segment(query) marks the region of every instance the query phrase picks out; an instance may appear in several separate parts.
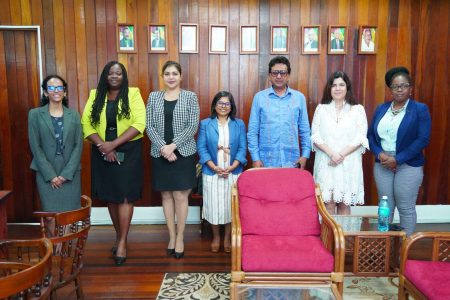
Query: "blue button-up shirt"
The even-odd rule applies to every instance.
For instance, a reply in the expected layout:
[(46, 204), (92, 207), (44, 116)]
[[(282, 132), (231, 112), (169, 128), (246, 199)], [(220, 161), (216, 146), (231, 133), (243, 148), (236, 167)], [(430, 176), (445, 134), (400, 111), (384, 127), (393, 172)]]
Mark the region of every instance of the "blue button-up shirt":
[(278, 96), (272, 87), (259, 92), (254, 97), (248, 127), (248, 147), (253, 161), (262, 160), (264, 167), (294, 167), (296, 162), (300, 158), (299, 139), (300, 136), (301, 147), (302, 151), (301, 156), (308, 158), (311, 150), (310, 131), (305, 96), (301, 93), (288, 87), (283, 96)]

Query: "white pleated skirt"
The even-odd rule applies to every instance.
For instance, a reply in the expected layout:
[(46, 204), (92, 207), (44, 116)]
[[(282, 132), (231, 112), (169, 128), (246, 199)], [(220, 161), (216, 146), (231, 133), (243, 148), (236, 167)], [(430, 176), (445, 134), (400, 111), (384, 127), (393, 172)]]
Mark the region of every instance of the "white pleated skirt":
[(238, 175), (231, 174), (226, 178), (219, 177), (217, 174), (213, 175), (208, 175), (202, 174), (203, 186), (203, 216), (209, 223), (215, 225), (231, 223), (231, 193), (233, 184), (237, 181)]

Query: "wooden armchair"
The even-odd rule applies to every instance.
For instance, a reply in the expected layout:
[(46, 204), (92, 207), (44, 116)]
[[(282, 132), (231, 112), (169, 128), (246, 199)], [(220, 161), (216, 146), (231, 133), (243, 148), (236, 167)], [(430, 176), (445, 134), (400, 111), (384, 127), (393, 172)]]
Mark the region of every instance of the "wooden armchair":
[[(399, 279), (398, 299), (408, 299), (410, 294), (415, 299), (450, 299), (450, 286), (447, 284), (450, 277), (450, 232), (419, 232), (410, 236), (402, 246)], [(432, 243), (431, 256), (428, 260), (413, 260), (408, 258), (412, 246), (417, 242), (426, 239), (431, 239)]]
[[(34, 214), (40, 217), (41, 223), (42, 236), (47, 237), (53, 242), (53, 274), (55, 281), (52, 291), (51, 298), (55, 298), (57, 290), (69, 284), (74, 281), (77, 299), (83, 299), (83, 294), (80, 275), (83, 267), (82, 259), (87, 238), (90, 227), (90, 216), (92, 200), (84, 194), (81, 198), (81, 209), (64, 212), (35, 212)], [(48, 233), (44, 223), (46, 218), (53, 218), (55, 225), (54, 232)]]
[(41, 239), (39, 240), (12, 240), (0, 242), (0, 299), (47, 299), (50, 294), (52, 285), (51, 262), (52, 264), (52, 243), (47, 239)]
[[(307, 284), (336, 284), (341, 295), (343, 291), (344, 253), (344, 237), (342, 229), (328, 214), (322, 201), (319, 187), (315, 187), (314, 181), (310, 173), (299, 169), (291, 168), (266, 168), (262, 169), (252, 169), (242, 173), (233, 189), (232, 200), (232, 251), (231, 292), (233, 296), (239, 283), (256, 284), (260, 283)], [(319, 223), (319, 213), (323, 222)]]

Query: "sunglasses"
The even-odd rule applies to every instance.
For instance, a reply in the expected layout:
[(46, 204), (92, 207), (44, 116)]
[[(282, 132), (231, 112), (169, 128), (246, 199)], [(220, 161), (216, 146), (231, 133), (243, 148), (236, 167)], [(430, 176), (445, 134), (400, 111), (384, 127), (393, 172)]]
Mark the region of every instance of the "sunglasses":
[(50, 92), (63, 92), (65, 90), (64, 86), (47, 86), (47, 91)]

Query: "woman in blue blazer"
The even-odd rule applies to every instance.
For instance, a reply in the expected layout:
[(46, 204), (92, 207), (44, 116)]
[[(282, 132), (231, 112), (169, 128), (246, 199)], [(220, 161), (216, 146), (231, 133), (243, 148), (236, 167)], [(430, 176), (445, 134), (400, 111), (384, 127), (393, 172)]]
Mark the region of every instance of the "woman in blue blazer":
[(425, 160), (423, 153), (424, 148), (428, 145), (430, 139), (431, 125), (431, 118), (427, 105), (416, 101), (411, 98), (411, 78), (408, 70), (404, 67), (396, 67), (389, 70), (385, 76), (386, 85), (390, 88), (393, 100), (378, 106), (368, 131), (370, 150), (374, 153), (376, 161), (374, 169), (374, 174), (379, 196), (388, 196), (390, 211), (390, 222), (392, 222), (395, 206), (399, 210), (400, 222), (408, 236), (414, 232), (417, 218), (415, 206), (419, 189), (423, 178), (423, 167)]
[(231, 187), (236, 181), (239, 175), (243, 170), (243, 166), (247, 163), (246, 156), (246, 131), (244, 123), (242, 120), (235, 118), (236, 112), (236, 106), (232, 94), (225, 91), (221, 91), (214, 96), (211, 106), (211, 116), (201, 121), (197, 145), (198, 152), (202, 166), (203, 194), (203, 212), (205, 219), (212, 225), (213, 239), (211, 245), (211, 252), (218, 252), (220, 247), (220, 233), (219, 226), (225, 223), (224, 244), (224, 252), (231, 252)]

